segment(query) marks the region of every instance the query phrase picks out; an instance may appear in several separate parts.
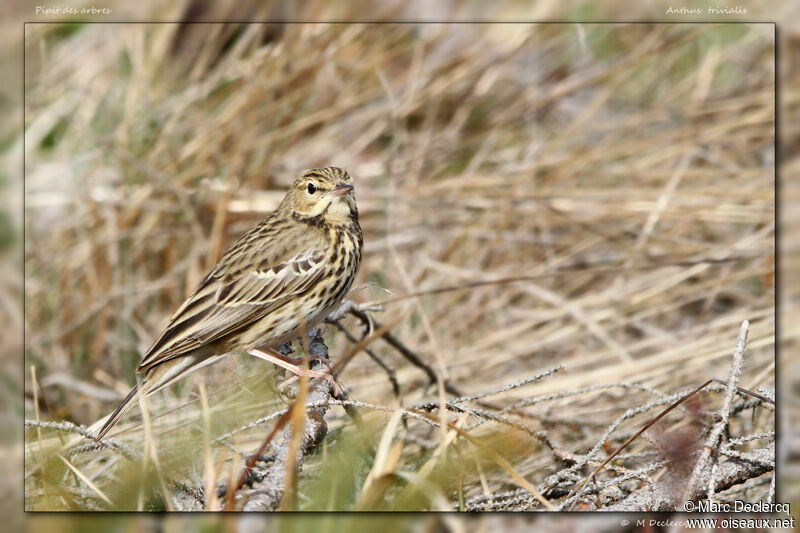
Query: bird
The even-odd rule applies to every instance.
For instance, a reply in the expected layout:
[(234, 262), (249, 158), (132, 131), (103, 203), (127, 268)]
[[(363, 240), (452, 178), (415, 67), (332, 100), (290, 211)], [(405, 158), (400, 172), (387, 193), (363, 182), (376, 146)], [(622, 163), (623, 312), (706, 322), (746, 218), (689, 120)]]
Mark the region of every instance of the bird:
[(164, 330), (145, 353), (137, 370), (137, 383), (103, 424), (95, 440), (100, 440), (144, 396), (148, 396), (233, 352), (246, 352), (288, 369), (298, 375), (301, 371), (291, 360), (274, 350), (282, 344), (291, 341), (335, 311), (351, 288), (361, 261), (363, 242), (352, 177), (346, 170), (335, 166), (305, 170), (295, 180), (276, 210), (238, 239), (170, 317)]

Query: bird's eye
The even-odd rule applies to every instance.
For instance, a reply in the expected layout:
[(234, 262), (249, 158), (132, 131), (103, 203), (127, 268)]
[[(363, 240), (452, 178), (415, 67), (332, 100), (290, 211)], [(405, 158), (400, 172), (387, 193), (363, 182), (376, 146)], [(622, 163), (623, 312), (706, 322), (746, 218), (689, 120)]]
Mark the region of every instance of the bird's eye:
[(316, 192), (317, 188), (313, 183), (309, 183), (307, 186), (307, 190), (309, 194), (313, 194)]

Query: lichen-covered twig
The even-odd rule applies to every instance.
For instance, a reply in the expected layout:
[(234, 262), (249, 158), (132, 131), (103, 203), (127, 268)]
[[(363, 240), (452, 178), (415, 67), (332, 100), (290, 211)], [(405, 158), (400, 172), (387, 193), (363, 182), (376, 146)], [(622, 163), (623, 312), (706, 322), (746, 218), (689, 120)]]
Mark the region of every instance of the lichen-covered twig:
[[(252, 490), (238, 497), (237, 507), (247, 511), (272, 511), (278, 508), (283, 497), (286, 469), (289, 462), (288, 452), (289, 448), (288, 444), (291, 437), (291, 425), (286, 425), (280, 432), (277, 438), (269, 442), (271, 461), (264, 465), (260, 457), (255, 457), (255, 464), (261, 463), (262, 474), (257, 481), (252, 482)], [(315, 447), (324, 437), (327, 431), (327, 426), (324, 420), (324, 416), (327, 410), (332, 391), (331, 383), (327, 380), (315, 380), (311, 382), (306, 404), (307, 410), (304, 423), (304, 433), (300, 442), (294, 464), (299, 469), (302, 465), (303, 457)], [(309, 343), (308, 350), (309, 354), (329, 359), (328, 350), (323, 338), (318, 329), (312, 329), (308, 336)]]
[[(700, 470), (692, 488), (686, 495), (687, 501), (702, 499), (707, 495), (708, 487), (712, 482), (717, 491), (722, 491), (774, 470), (774, 461), (775, 455), (774, 442), (765, 447), (742, 454), (740, 459), (729, 460), (719, 463), (715, 470), (713, 480), (709, 479), (712, 471), (707, 462), (705, 468)], [(666, 494), (656, 486), (648, 485), (633, 492), (619, 502), (599, 509), (605, 511), (638, 511), (647, 510), (653, 512), (664, 512), (675, 511), (675, 504), (673, 496)]]
[[(726, 392), (717, 416), (717, 421), (710, 433), (703, 448), (687, 485), (687, 491), (697, 491), (696, 484), (713, 453), (718, 447), (722, 433), (728, 425), (731, 406), (741, 373), (747, 339), (749, 331), (749, 321), (744, 320), (741, 326), (730, 369)], [(708, 499), (712, 498), (715, 491), (715, 478), (712, 467), (712, 474), (708, 478)]]
[(65, 432), (78, 434), (92, 441), (93, 449), (102, 448), (114, 449), (120, 452), (126, 457), (132, 460), (141, 460), (141, 453), (135, 450), (123, 442), (112, 438), (105, 438), (101, 441), (96, 441), (96, 433), (92, 432), (82, 425), (78, 426), (68, 421), (47, 421), (25, 420), (25, 427), (37, 427), (41, 428), (54, 429)]

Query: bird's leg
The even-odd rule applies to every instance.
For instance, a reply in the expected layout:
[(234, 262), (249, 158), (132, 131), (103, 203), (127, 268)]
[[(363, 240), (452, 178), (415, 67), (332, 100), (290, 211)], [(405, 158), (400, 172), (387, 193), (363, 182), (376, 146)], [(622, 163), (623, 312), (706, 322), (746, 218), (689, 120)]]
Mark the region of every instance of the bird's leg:
[[(253, 347), (248, 353), (253, 356), (264, 360), (270, 362), (287, 370), (298, 376), (302, 374), (303, 370), (297, 362), (302, 362), (302, 358), (290, 358), (281, 354), (270, 348), (257, 349)], [(322, 377), (329, 374), (319, 371), (309, 370), (309, 377)], [(317, 358), (329, 363), (327, 359), (316, 356), (311, 356), (311, 358)]]
[[(332, 396), (338, 399), (338, 398), (342, 397), (342, 391), (333, 375), (326, 371), (317, 372), (315, 371), (310, 371), (309, 374), (312, 377), (320, 377), (326, 379), (330, 384), (332, 392)], [(277, 389), (279, 392), (289, 385), (295, 382), (299, 379), (299, 376), (292, 376), (278, 385)]]
[[(248, 353), (253, 356), (272, 363), (293, 373), (295, 376), (290, 378), (279, 384), (278, 389), (280, 391), (286, 386), (297, 380), (302, 374), (304, 370), (300, 366), (287, 361), (285, 356), (269, 348), (259, 349), (253, 348)], [(328, 380), (335, 392), (339, 390), (334, 378), (330, 373), (329, 368), (324, 371), (307, 370), (308, 374), (310, 378), (322, 378)], [(325, 358), (319, 358), (329, 363)]]
[[(258, 351), (263, 351), (267, 352), (275, 357), (280, 359), (286, 363), (299, 368), (303, 361), (303, 356), (293, 357), (269, 348), (259, 348)], [(330, 366), (330, 362), (327, 358), (317, 355), (311, 355), (307, 356), (310, 361), (317, 361), (327, 366)], [(286, 343), (280, 347), (283, 348), (285, 346), (289, 348), (289, 353), (294, 353), (290, 346), (290, 343)], [(260, 358), (262, 356), (250, 353), (250, 354)]]

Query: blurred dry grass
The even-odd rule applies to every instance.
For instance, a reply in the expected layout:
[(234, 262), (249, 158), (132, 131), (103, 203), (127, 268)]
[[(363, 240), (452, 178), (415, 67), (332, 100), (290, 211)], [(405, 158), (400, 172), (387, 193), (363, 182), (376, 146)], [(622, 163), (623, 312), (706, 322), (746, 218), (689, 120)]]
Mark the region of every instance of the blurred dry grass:
[[(711, 377), (725, 378), (739, 322), (746, 317), (752, 326), (742, 386), (774, 388), (774, 98), (773, 27), (768, 25), (97, 25), (26, 26), (26, 419), (35, 418), (30, 366), (38, 368), (41, 417), (88, 424), (106, 413), (132, 381), (136, 363), (169, 314), (231, 241), (276, 206), (293, 174), (307, 167), (331, 164), (347, 167), (355, 175), (366, 245), (356, 302), (379, 301), (411, 292), (520, 275), (540, 277), (524, 282), (486, 285), (386, 303), (383, 322), (410, 308), (410, 315), (392, 331), (466, 394), (495, 389), (563, 363), (565, 372), (495, 397), (501, 406), (588, 386), (633, 381), (669, 394)], [(202, 425), (195, 384), (200, 378), (222, 398), (211, 407), (220, 420), (217, 435), (269, 413), (269, 379), (261, 363), (235, 357), (153, 400), (154, 418), (157, 433), (179, 418), (186, 429), (175, 455), (190, 453), (193, 426)], [(584, 454), (624, 411), (653, 399), (652, 393), (622, 389), (572, 396), (515, 410), (516, 420), (545, 431), (567, 451)], [(551, 454), (531, 438), (494, 425), (484, 435), (534, 485), (556, 470)], [(397, 406), (386, 374), (363, 354), (340, 376), (354, 398), (374, 405)], [(453, 470), (452, 460), (441, 459), (434, 477), (448, 486), (461, 475), (466, 498), (506, 491), (510, 480), (503, 469), (483, 472), (484, 465)], [(379, 341), (372, 347), (396, 373), (405, 406), (438, 399), (425, 374)], [(412, 470), (431, 459), (425, 439), (437, 441), (437, 430), (412, 429), (399, 463)], [(337, 410), (331, 419), (331, 445), (347, 441), (346, 419)], [(35, 476), (29, 478), (30, 509), (60, 503), (40, 496)], [(331, 327), (327, 336), (334, 356), (346, 350), (347, 341)], [(120, 438), (133, 444), (142, 440), (142, 427), (131, 423)], [(263, 438), (264, 427), (241, 440), (237, 446), (253, 450)], [(770, 427), (771, 420), (755, 419), (742, 425), (743, 434)], [(407, 509), (432, 505), (400, 494), (394, 502)], [(643, 423), (641, 417), (613, 438), (617, 444)], [(369, 414), (379, 438), (388, 416)], [(327, 462), (308, 465), (309, 478)], [(114, 481), (95, 471), (103, 487)]]

